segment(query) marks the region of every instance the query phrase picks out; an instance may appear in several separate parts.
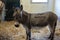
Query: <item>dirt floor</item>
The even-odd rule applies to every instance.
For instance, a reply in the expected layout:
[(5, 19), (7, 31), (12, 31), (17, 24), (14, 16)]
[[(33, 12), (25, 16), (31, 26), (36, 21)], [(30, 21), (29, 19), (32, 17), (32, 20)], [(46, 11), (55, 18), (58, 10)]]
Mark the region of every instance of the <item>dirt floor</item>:
[[(16, 28), (14, 25), (14, 21), (3, 21), (5, 22), (0, 22), (0, 40), (26, 40), (26, 33), (25, 29), (21, 23), (20, 26), (21, 27)], [(47, 28), (47, 27), (43, 28), (32, 28), (31, 32), (32, 31), (31, 37), (32, 35), (31, 39), (34, 40), (49, 40), (47, 38), (49, 35), (50, 34)], [(55, 36), (54, 40), (60, 40), (60, 23), (59, 20), (56, 28)]]

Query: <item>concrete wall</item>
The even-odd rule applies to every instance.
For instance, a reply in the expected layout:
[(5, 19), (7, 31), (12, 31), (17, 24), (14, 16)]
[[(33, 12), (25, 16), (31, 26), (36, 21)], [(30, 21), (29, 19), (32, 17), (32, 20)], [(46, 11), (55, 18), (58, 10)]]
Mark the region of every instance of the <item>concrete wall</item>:
[(55, 11), (60, 19), (60, 0), (56, 0), (55, 3)]
[(54, 11), (54, 8), (55, 0), (48, 0), (50, 1), (46, 4), (42, 3), (38, 4), (35, 4), (31, 3), (31, 0), (21, 0), (21, 4), (23, 4), (23, 9), (28, 12), (31, 13), (38, 13), (48, 11)]

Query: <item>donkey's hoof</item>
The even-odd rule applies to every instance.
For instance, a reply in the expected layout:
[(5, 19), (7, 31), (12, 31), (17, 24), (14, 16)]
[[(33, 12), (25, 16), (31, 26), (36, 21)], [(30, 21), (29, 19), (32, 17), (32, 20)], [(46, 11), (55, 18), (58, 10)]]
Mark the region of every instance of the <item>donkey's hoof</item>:
[(50, 39), (53, 40), (55, 39)]
[(47, 38), (50, 39), (52, 37), (50, 36)]

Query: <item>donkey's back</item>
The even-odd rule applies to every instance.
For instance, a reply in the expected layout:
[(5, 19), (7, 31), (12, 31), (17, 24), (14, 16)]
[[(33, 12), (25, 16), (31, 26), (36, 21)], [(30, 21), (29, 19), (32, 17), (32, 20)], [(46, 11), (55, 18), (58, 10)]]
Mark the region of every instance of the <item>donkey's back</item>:
[(51, 23), (49, 22), (56, 22), (57, 20), (57, 15), (52, 12), (46, 12), (44, 13), (32, 14), (31, 13), (31, 18), (30, 19), (31, 25), (36, 26), (45, 26), (49, 24)]

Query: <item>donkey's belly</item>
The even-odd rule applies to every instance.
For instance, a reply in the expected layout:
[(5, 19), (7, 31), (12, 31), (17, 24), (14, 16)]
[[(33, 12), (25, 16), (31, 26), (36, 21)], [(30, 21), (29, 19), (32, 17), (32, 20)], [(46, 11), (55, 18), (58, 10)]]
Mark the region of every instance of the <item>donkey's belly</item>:
[(36, 23), (38, 24), (34, 23), (31, 23), (32, 26), (47, 26), (48, 24), (48, 22), (43, 22), (45, 23)]
[(46, 26), (48, 23), (48, 16), (44, 15), (32, 15), (31, 18), (31, 25), (36, 26)]

